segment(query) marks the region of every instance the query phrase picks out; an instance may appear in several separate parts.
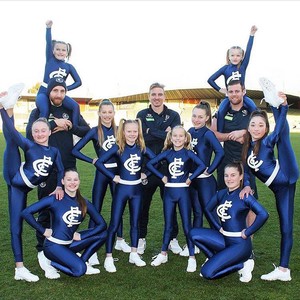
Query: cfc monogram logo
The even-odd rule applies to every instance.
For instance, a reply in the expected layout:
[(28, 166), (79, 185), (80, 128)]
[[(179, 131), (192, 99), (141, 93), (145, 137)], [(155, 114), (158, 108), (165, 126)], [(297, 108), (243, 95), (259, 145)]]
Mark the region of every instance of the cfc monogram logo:
[(225, 203), (217, 207), (217, 214), (221, 219), (224, 223), (224, 221), (230, 219), (231, 217), (231, 216), (227, 214), (227, 210), (231, 207), (232, 207), (232, 201), (227, 201), (226, 199)]
[(263, 161), (262, 160), (258, 161), (256, 159), (256, 154), (255, 156), (252, 150), (251, 153), (247, 160), (247, 163), (249, 167), (255, 170), (255, 172), (259, 171), (259, 167), (263, 164)]
[(172, 176), (172, 178), (176, 178), (175, 179), (179, 176), (183, 175), (184, 173), (184, 172), (180, 170), (180, 166), (182, 166), (184, 165), (184, 161), (183, 163), (181, 158), (176, 159), (175, 157), (174, 162), (170, 163), (169, 167), (169, 171)]
[(198, 138), (193, 138), (191, 142), (192, 148), (194, 148), (198, 143)]
[(50, 72), (49, 78), (58, 77), (65, 78), (67, 75), (66, 70), (64, 69), (59, 68), (59, 70), (56, 70), (51, 73)]
[(102, 146), (102, 148), (106, 151), (110, 149), (115, 143), (115, 138), (112, 134), (111, 136), (107, 136), (107, 138), (104, 142)]
[(67, 225), (67, 227), (72, 227), (73, 225), (77, 225), (81, 223), (78, 219), (78, 216), (81, 215), (81, 212), (78, 207), (71, 207), (71, 209), (65, 213), (64, 213), (63, 217), (62, 217), (64, 221)]
[(38, 177), (41, 176), (48, 176), (48, 167), (54, 163), (51, 161), (51, 157), (46, 157), (45, 155), (43, 159), (41, 159), (35, 160), (33, 163), (33, 167), (35, 172), (34, 175)]
[(232, 72), (232, 74), (227, 80), (227, 86), (228, 84), (231, 80), (240, 80), (241, 75), (237, 70), (236, 72)]
[(141, 159), (137, 154), (132, 155), (131, 153), (129, 158), (125, 161), (124, 166), (129, 172), (130, 170), (130, 175), (134, 175), (142, 168), (138, 165), (138, 161), (142, 160)]

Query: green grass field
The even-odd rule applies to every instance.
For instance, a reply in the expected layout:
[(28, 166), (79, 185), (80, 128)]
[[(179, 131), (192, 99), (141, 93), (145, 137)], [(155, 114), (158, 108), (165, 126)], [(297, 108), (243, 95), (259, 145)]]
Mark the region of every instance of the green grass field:
[[(113, 256), (120, 260), (116, 262), (117, 272), (112, 274), (106, 272), (103, 266), (103, 261), (105, 256), (104, 249), (100, 249), (98, 253), (101, 263), (100, 267), (101, 273), (96, 275), (73, 278), (63, 274), (59, 280), (49, 280), (44, 277), (44, 273), (38, 265), (34, 230), (26, 222), (24, 226), (23, 239), (25, 264), (32, 272), (40, 277), (39, 282), (35, 283), (14, 280), (14, 263), (10, 243), (7, 196), (6, 185), (1, 175), (0, 180), (0, 219), (2, 224), (0, 234), (0, 264), (1, 268), (0, 281), (0, 299), (92, 299), (234, 299), (297, 299), (300, 288), (300, 255), (299, 251), (300, 243), (299, 239), (300, 229), (300, 195), (299, 191), (300, 185), (298, 181), (295, 203), (294, 234), (294, 244), (290, 263), (292, 282), (266, 282), (259, 279), (262, 274), (272, 271), (272, 263), (279, 264), (279, 246), (280, 238), (277, 214), (273, 195), (268, 188), (258, 183), (260, 202), (269, 210), (270, 217), (264, 227), (254, 237), (254, 249), (256, 256), (252, 282), (246, 284), (240, 282), (236, 273), (221, 279), (210, 281), (204, 279), (199, 276), (199, 270), (206, 257), (201, 253), (197, 255), (198, 271), (194, 273), (185, 272), (188, 259), (169, 253), (169, 262), (157, 268), (150, 266), (151, 258), (160, 251), (162, 239), (163, 225), (162, 203), (157, 193), (152, 205), (151, 210), (149, 232), (147, 239), (147, 248), (143, 258), (147, 263), (147, 267), (139, 268), (128, 263), (128, 254), (115, 251)], [(91, 192), (94, 175), (94, 167), (79, 161), (78, 166), (81, 177), (81, 193), (91, 200)], [(300, 150), (300, 133), (291, 135), (299, 166)], [(102, 214), (107, 221), (109, 221), (111, 199), (109, 195), (105, 200)], [(129, 242), (129, 229), (128, 210), (126, 209), (124, 220), (124, 236)], [(28, 204), (36, 201), (36, 191), (32, 191), (28, 198)], [(0, 138), (0, 156), (2, 157), (5, 143), (1, 133)], [(185, 244), (183, 234), (180, 228), (179, 240), (181, 245)], [(86, 147), (85, 152), (94, 156), (92, 147)], [(85, 221), (81, 228), (85, 227), (88, 222)], [(0, 170), (2, 170), (2, 161), (0, 162)]]

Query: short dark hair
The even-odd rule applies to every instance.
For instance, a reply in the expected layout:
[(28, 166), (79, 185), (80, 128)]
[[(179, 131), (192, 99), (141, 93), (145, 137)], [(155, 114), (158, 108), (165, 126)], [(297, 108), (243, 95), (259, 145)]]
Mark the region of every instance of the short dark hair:
[(237, 84), (241, 85), (243, 91), (245, 88), (245, 87), (243, 83), (239, 80), (231, 80), (227, 85), (227, 90), (229, 86), (237, 85)]
[(149, 90), (149, 94), (151, 90), (155, 88), (160, 88), (164, 90), (165, 87), (166, 86), (160, 83), (156, 82), (154, 84), (153, 82), (150, 86)]

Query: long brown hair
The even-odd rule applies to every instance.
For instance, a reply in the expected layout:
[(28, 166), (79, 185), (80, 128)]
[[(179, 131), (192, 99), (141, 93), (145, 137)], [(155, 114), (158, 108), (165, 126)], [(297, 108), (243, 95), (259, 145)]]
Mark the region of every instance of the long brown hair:
[[(101, 119), (99, 115), (98, 122), (98, 143), (100, 147), (102, 147), (104, 140), (104, 136), (103, 132)], [(108, 105), (112, 106), (113, 110), (115, 111), (113, 103), (108, 99), (103, 99), (100, 103), (99, 105), (98, 112), (99, 113), (104, 105)], [(117, 127), (113, 118), (112, 120), (111, 126), (113, 129), (114, 135), (116, 138), (117, 132)]]
[(171, 140), (173, 131), (176, 129), (183, 129), (185, 134), (186, 141), (184, 144), (184, 148), (190, 150), (192, 149), (191, 142), (191, 137), (190, 133), (185, 130), (183, 126), (179, 125), (178, 125), (174, 127), (173, 127), (171, 131), (168, 132), (164, 143), (164, 147), (163, 147), (162, 151), (164, 151), (173, 147), (173, 144)]
[(119, 125), (117, 133), (117, 136), (116, 143), (119, 147), (119, 148), (118, 152), (121, 154), (123, 153), (125, 148), (126, 142), (124, 131), (126, 124), (137, 124), (138, 126), (138, 136), (136, 142), (136, 144), (140, 147), (142, 152), (145, 152), (146, 148), (144, 139), (143, 137), (141, 120), (138, 117), (137, 119), (131, 120), (121, 119)]
[[(262, 139), (268, 135), (270, 128), (267, 112), (263, 110), (258, 109), (258, 110), (253, 111), (250, 116), (247, 129), (248, 129), (251, 122), (252, 118), (259, 116), (260, 117), (263, 119), (266, 125), (266, 131), (264, 135), (261, 139), (257, 140), (254, 146), (253, 150), (253, 154), (256, 155), (259, 153), (260, 148)], [(248, 151), (250, 146), (251, 140), (251, 136), (248, 130), (244, 137), (244, 142), (242, 150), (242, 160), (245, 165), (247, 161)]]
[(201, 109), (205, 110), (206, 116), (208, 116), (209, 117), (206, 123), (206, 126), (209, 127), (211, 126), (212, 119), (211, 114), (211, 108), (209, 102), (201, 100), (193, 109), (193, 110), (196, 109)]

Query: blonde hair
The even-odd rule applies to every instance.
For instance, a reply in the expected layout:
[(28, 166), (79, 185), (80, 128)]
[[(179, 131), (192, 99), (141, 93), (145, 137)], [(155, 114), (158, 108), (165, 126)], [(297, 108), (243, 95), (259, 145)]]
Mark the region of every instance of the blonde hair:
[(142, 152), (145, 152), (146, 148), (144, 139), (143, 137), (141, 120), (139, 118), (132, 120), (127, 120), (122, 118), (119, 123), (119, 127), (118, 127), (116, 143), (119, 147), (119, 151), (118, 149), (119, 154), (122, 154), (124, 151), (126, 143), (125, 134), (124, 136), (124, 131), (126, 124), (137, 124), (138, 126), (138, 136), (136, 142), (136, 144), (140, 147)]
[(240, 62), (237, 66), (239, 69), (240, 67), (240, 66), (244, 58), (244, 54), (245, 54), (243, 49), (239, 46), (233, 46), (227, 50), (226, 57), (226, 64), (229, 65), (231, 63), (229, 58), (230, 54), (230, 50), (235, 50), (233, 49), (240, 50), (241, 54), (242, 54), (242, 58)]
[[(98, 143), (100, 147), (102, 147), (104, 140), (104, 136), (102, 126), (101, 118), (99, 115), (98, 122)], [(108, 99), (103, 99), (99, 104), (98, 112), (100, 112), (102, 107), (105, 105), (110, 105), (113, 107), (113, 111), (114, 109), (115, 111), (113, 103)], [(114, 136), (118, 135), (117, 134), (117, 127), (115, 123), (115, 121), (113, 118), (111, 125), (112, 129), (113, 127)]]
[(178, 126), (173, 127), (171, 131), (168, 132), (164, 143), (164, 147), (163, 147), (162, 151), (169, 149), (171, 149), (173, 146), (173, 144), (171, 140), (173, 132), (176, 129), (183, 129), (183, 132), (184, 130), (186, 140), (183, 147), (188, 150), (190, 150), (192, 149), (191, 142), (191, 137), (190, 133), (185, 130), (183, 126), (179, 125), (176, 125)]

